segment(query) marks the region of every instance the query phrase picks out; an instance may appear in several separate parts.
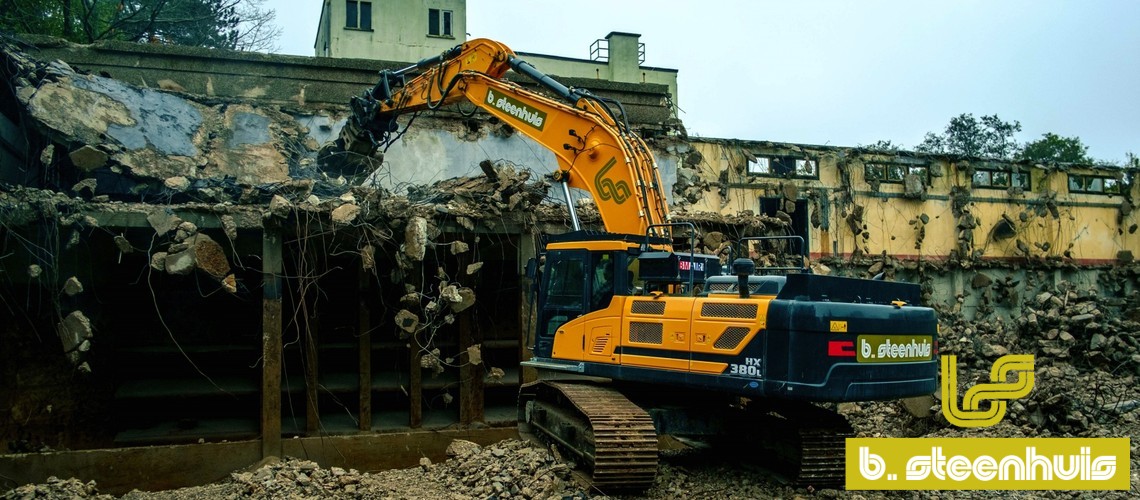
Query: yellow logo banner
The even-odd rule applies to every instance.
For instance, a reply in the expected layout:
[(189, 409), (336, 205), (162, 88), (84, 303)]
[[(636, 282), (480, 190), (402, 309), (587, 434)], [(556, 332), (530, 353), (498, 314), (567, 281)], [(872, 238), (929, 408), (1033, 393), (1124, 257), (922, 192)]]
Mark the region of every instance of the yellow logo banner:
[(846, 488), (850, 490), (1128, 490), (1130, 486), (1130, 438), (852, 438), (846, 440)]
[[(956, 355), (944, 355), (941, 359), (943, 406), (943, 414), (951, 424), (961, 427), (987, 427), (995, 425), (1004, 417), (1007, 409), (1007, 401), (1025, 397), (1032, 391), (1034, 384), (1034, 355), (1007, 355), (998, 359), (990, 370), (990, 383), (977, 384), (966, 391), (959, 408), (957, 397), (958, 392)], [(989, 409), (981, 410), (981, 402), (990, 401)], [(1017, 374), (1017, 381), (1008, 382), (1009, 374)]]

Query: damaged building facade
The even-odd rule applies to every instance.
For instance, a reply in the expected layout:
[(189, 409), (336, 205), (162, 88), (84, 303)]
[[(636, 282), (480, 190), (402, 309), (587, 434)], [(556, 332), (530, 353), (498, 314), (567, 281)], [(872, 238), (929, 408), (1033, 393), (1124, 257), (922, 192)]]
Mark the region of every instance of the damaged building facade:
[[(1104, 276), (1131, 267), (1140, 249), (1139, 218), (1132, 205), (1140, 193), (1136, 180), (1137, 167), (1097, 167), (1081, 165), (1051, 165), (929, 155), (909, 152), (748, 141), (699, 139), (690, 142), (676, 172), (675, 202), (690, 209), (728, 213), (752, 210), (786, 221), (790, 233), (804, 237), (813, 261), (827, 265), (861, 261), (869, 266), (865, 273), (871, 277), (885, 270), (889, 277), (923, 282), (932, 304), (958, 304), (970, 311), (986, 299), (980, 289), (1022, 281), (1031, 270), (1048, 270), (1049, 280), (1095, 283)], [(1132, 292), (1136, 280), (1123, 279), (1105, 291)]]
[[(141, 483), (169, 487), (211, 480), (268, 456), (293, 456), (366, 469), (415, 463), (422, 456), (438, 456), (452, 437), (488, 443), (514, 434), (516, 387), (529, 376), (518, 365), (528, 355), (527, 326), (532, 320), (524, 270), (543, 236), (570, 230), (565, 210), (549, 195), (543, 175), (555, 170), (554, 156), (507, 125), (463, 107), (423, 115), (379, 162), (334, 176), (322, 169), (322, 147), (340, 133), (349, 97), (374, 83), (375, 71), (403, 63), (262, 55), (111, 43), (84, 47), (37, 39), (34, 45), (4, 46), (5, 89), (0, 99), (3, 163), (0, 172), (0, 291), (6, 317), (2, 329), (2, 437), (11, 453), (0, 457), (0, 476), (12, 486), (57, 474), (96, 478), (107, 492)], [(586, 76), (560, 79), (619, 100), (656, 155), (678, 219), (697, 224), (702, 251), (730, 256), (728, 241), (767, 233), (804, 236), (815, 271), (923, 282), (928, 299), (945, 313), (1013, 321), (1024, 300), (1073, 282), (1136, 302), (1135, 170), (1015, 164), (832, 147), (688, 138), (674, 118), (671, 85), (600, 80)], [(588, 200), (580, 200), (583, 221), (601, 229)], [(145, 462), (145, 477), (123, 471)], [(757, 248), (761, 262), (780, 249)]]

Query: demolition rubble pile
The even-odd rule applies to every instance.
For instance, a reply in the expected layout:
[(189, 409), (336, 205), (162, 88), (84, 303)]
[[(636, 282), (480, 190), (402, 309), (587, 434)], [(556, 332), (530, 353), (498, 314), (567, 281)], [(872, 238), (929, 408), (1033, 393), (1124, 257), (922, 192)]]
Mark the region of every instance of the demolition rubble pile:
[[(434, 464), (425, 456), (418, 467), (371, 473), (337, 467), (324, 468), (312, 461), (290, 458), (283, 461), (271, 461), (254, 470), (233, 472), (228, 480), (209, 485), (155, 493), (135, 491), (123, 496), (130, 499), (248, 498), (494, 498), (510, 499), (585, 498), (585, 494), (571, 478), (570, 466), (547, 451), (524, 441), (508, 440), (484, 447), (470, 441), (456, 440), (447, 448), (448, 460)], [(39, 485), (24, 485), (1, 496), (3, 500), (31, 498), (114, 498), (98, 493), (95, 483), (70, 479), (52, 481)]]
[[(960, 403), (962, 396), (937, 393), (935, 398), (919, 398), (904, 402), (844, 404), (839, 407), (865, 436), (964, 436), (989, 435), (1005, 437), (1116, 437), (1140, 435), (1140, 387), (1136, 386), (1140, 371), (1140, 291), (1132, 291), (1120, 297), (1104, 297), (1095, 288), (1079, 287), (1064, 281), (1055, 286), (1041, 287), (1037, 293), (1024, 297), (1008, 292), (997, 293), (995, 300), (1020, 306), (1012, 321), (991, 313), (970, 321), (958, 314), (944, 314), (941, 322), (940, 353), (957, 355), (960, 393), (976, 383), (991, 381), (989, 372), (996, 359), (1007, 354), (1034, 354), (1034, 390), (1028, 397), (1010, 402), (1004, 422), (992, 428), (964, 430), (950, 425), (942, 415), (942, 401), (955, 396)], [(1001, 282), (975, 278), (973, 285), (987, 293)], [(1117, 272), (1137, 272), (1126, 269)]]

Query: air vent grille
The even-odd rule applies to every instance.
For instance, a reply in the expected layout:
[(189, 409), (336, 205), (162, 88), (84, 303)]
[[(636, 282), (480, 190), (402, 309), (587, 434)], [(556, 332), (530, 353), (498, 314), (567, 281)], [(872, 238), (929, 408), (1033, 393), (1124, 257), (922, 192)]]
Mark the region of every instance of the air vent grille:
[(721, 349), (732, 350), (738, 347), (748, 334), (750, 330), (746, 327), (728, 327), (716, 341), (713, 345), (714, 348)]
[(636, 300), (632, 302), (631, 313), (636, 314), (643, 314), (660, 315), (664, 314), (665, 308), (665, 301), (656, 301)]
[(701, 311), (701, 315), (705, 317), (731, 318), (738, 319), (751, 319), (757, 317), (758, 305), (753, 303), (703, 303)]
[(630, 342), (654, 344), (661, 344), (663, 339), (663, 325), (659, 323), (632, 322), (630, 326)]

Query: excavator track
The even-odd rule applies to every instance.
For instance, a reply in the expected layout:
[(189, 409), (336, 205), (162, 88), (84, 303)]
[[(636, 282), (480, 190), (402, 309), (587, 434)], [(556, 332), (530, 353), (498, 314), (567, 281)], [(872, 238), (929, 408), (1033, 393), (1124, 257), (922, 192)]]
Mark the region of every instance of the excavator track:
[(592, 486), (604, 491), (619, 490), (643, 490), (652, 486), (656, 475), (658, 460), (657, 434), (651, 416), (617, 391), (606, 387), (580, 382), (540, 382), (524, 385), (520, 390), (519, 413), (520, 433), (532, 438), (537, 437), (554, 442), (577, 456), (591, 470), (590, 479)]
[(842, 416), (826, 409), (804, 404), (770, 410), (751, 410), (750, 420), (754, 429), (761, 429), (747, 437), (746, 441), (757, 444), (771, 453), (769, 461), (773, 468), (787, 476), (795, 486), (822, 488), (839, 488), (845, 484), (845, 440), (855, 434), (848, 421)]

